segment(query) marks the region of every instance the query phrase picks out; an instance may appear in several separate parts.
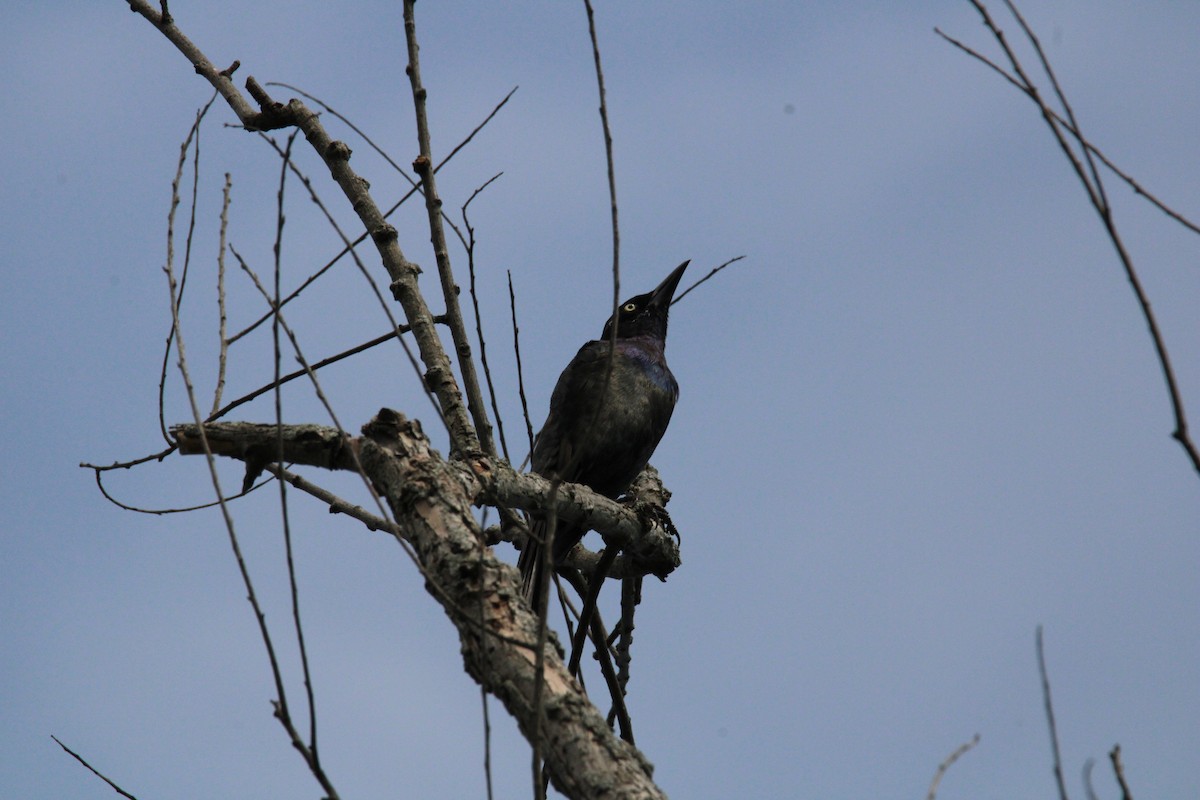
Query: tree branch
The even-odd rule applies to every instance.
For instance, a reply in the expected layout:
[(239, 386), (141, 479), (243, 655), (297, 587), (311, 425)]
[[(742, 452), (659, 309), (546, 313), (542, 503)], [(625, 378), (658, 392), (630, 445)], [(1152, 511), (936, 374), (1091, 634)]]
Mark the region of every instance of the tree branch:
[(399, 245), (397, 231), (385, 218), (369, 191), (369, 183), (349, 166), (351, 150), (344, 142), (333, 140), (324, 128), (317, 114), (295, 98), (285, 105), (273, 101), (252, 76), (246, 80), (247, 90), (263, 110), (256, 113), (225, 73), (217, 71), (199, 49), (169, 21), (164, 22), (160, 14), (144, 0), (128, 0), (131, 8), (151, 22), (191, 61), (197, 72), (207, 79), (225, 99), (247, 128), (258, 130), (291, 126), (299, 128), (315, 151), (324, 162), (372, 239), (392, 280), (392, 294), (401, 305), (418, 345), (426, 369), (425, 380), (437, 398), (448, 428), (452, 445), (458, 453), (468, 456), (480, 452), (479, 440), (468, 416), (448, 359), (434, 326), (433, 317), (418, 287), (419, 266), (407, 260)]
[[(659, 517), (670, 495), (662, 486), (656, 470), (650, 466), (636, 482), (633, 508), (601, 496), (582, 484), (561, 483), (555, 498), (559, 519), (582, 524), (602, 533), (608, 546), (620, 548), (625, 554), (608, 574), (616, 578), (652, 574), (663, 579), (681, 564), (678, 546)], [(213, 422), (199, 426), (193, 423), (171, 426), (170, 431), (181, 455), (204, 454), (204, 441), (212, 453), (246, 462), (248, 482), (274, 463), (283, 463), (357, 472), (364, 437), (354, 437), (327, 426), (307, 424), (277, 426), (273, 423)], [(456, 487), (467, 487), (472, 505), (506, 506), (533, 512), (548, 512), (552, 481), (532, 473), (520, 473), (502, 461), (475, 460), (471, 462), (447, 461), (431, 451), (443, 467), (454, 472)], [(579, 549), (568, 562), (584, 570), (594, 570), (596, 556)], [(376, 417), (401, 416), (398, 412), (383, 408)], [(405, 423), (420, 431), (420, 423), (413, 419)], [(276, 435), (282, 431), (282, 451)]]
[[(359, 460), (372, 483), (387, 500), (398, 526), (413, 546), (429, 576), (445, 592), (433, 594), (457, 628), (468, 673), (505, 705), (527, 737), (534, 728), (538, 707), (533, 704), (536, 656), (528, 645), (537, 639), (538, 620), (523, 599), (516, 570), (479, 546), (481, 532), (472, 512), (472, 503), (503, 485), (535, 484), (546, 490), (549, 482), (536, 476), (523, 476), (480, 460), (469, 464), (445, 460), (432, 449), (419, 424), (385, 408), (364, 429), (364, 435), (354, 439), (317, 426), (284, 426), (283, 433), (284, 459), (299, 456), (324, 467), (350, 464), (349, 448), (357, 448)], [(561, 792), (572, 798), (657, 798), (665, 796), (651, 779), (651, 767), (638, 750), (617, 737), (568, 673), (555, 643), (542, 649), (542, 718), (536, 723), (552, 781)], [(226, 423), (174, 426), (181, 452), (195, 452), (203, 431), (212, 452), (241, 458), (275, 442), (276, 426)], [(563, 483), (560, 495), (582, 495), (584, 491)], [(606, 500), (631, 525), (633, 514)]]

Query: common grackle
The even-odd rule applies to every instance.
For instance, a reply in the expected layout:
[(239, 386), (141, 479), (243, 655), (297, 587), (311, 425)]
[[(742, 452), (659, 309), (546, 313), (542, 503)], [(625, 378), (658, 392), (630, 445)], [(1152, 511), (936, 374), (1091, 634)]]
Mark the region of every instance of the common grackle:
[[(678, 397), (678, 385), (664, 358), (669, 306), (677, 286), (689, 262), (682, 263), (653, 291), (626, 300), (606, 323), (600, 339), (586, 342), (561, 374), (551, 396), (549, 415), (536, 439), (531, 457), (531, 470), (548, 478), (582, 484), (613, 500), (626, 491), (646, 465), (666, 430)], [(541, 603), (544, 563), (543, 548), (548, 526), (543, 518), (532, 524), (531, 535), (519, 558), (524, 593), (536, 610)], [(587, 532), (586, 527), (558, 520), (551, 551), (553, 565), (558, 565)]]

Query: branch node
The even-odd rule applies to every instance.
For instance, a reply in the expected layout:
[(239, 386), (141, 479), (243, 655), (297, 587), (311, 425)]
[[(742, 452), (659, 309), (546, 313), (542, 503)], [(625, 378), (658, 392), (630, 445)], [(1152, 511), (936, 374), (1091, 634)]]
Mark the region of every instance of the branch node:
[(351, 149), (344, 141), (336, 140), (330, 143), (326, 150), (326, 157), (330, 160), (348, 161), (352, 153)]
[(383, 223), (372, 230), (371, 233), (372, 240), (379, 246), (384, 246), (389, 245), (398, 239), (398, 233), (395, 227), (389, 223)]

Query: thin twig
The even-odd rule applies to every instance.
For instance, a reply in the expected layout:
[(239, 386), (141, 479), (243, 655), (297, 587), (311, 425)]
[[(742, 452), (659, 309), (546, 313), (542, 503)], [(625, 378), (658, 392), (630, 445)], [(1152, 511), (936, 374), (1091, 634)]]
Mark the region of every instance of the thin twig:
[(1092, 774), (1095, 766), (1095, 759), (1090, 757), (1085, 762), (1082, 771), (1082, 777), (1085, 790), (1088, 800), (1099, 800), (1093, 784)]
[[(83, 467), (89, 467), (93, 469), (96, 482), (101, 494), (110, 502), (123, 510), (156, 516), (192, 512), (219, 506), (218, 500), (186, 507), (156, 508), (149, 508), (134, 506), (123, 502), (114, 497), (104, 486), (102, 476), (105, 468), (93, 467), (84, 464)], [(247, 488), (237, 494), (228, 497), (227, 500), (234, 500), (249, 494), (264, 485), (267, 481), (263, 481)], [(173, 452), (179, 448), (175, 446), (166, 453)]]
[[(480, 685), (480, 692), (484, 745), (484, 755), (483, 764), (485, 784), (488, 800), (494, 800), (493, 783), (491, 765), (491, 730), (489, 705), (486, 687)], [(485, 562), (488, 551), (488, 546), (481, 536), (478, 540), (478, 552), (479, 556), (476, 567), (478, 575), (486, 574)], [(479, 603), (478, 625), (480, 630), (486, 630), (486, 603)], [(486, 524), (487, 514), (486, 509), (479, 525), (482, 527)]]
[(516, 362), (519, 396), (526, 428), (530, 452), (532, 452), (534, 441), (534, 434), (529, 413), (528, 405), (523, 378), (523, 373), (520, 348), (519, 328), (517, 320), (516, 303), (511, 271), (508, 269), (507, 273), (512, 323), (513, 341)]
[[(1138, 195), (1144, 198), (1159, 210), (1181, 225), (1194, 233), (1200, 234), (1200, 225), (1192, 221), (1168, 205), (1116, 164), (1101, 150), (1089, 141), (1081, 139), (1080, 144), (1099, 159), (1109, 170), (1124, 182)], [(985, 55), (946, 33), (938, 27), (934, 27), (934, 33), (959, 50), (988, 67), (1020, 91), (1027, 94), (1026, 87), (1014, 76)], [(1050, 111), (1057, 123), (1067, 128), (1073, 136), (1077, 134), (1069, 122), (1051, 108)]]
[[(313, 685), (302, 623), (292, 541), (286, 481), (278, 481), (281, 519), (283, 530), (293, 621), (300, 658), (310, 722), (308, 746), (311, 752), (311, 760), (316, 770), (320, 770), (317, 718)], [(277, 199), (276, 236), (273, 247), (273, 303), (277, 308), (281, 293), (283, 232), (285, 223), (285, 190), (292, 149), (299, 130), (293, 130), (288, 137), (283, 151)], [(272, 335), (274, 378), (274, 407), (276, 424), (277, 462), (283, 463), (283, 424), (282, 393), (280, 385), (282, 355), (280, 339), (280, 317), (277, 313), (273, 318)]]
[(217, 257), (218, 272), (217, 277), (218, 311), (219, 320), (218, 337), (219, 352), (218, 359), (218, 374), (210, 418), (219, 408), (225, 385), (228, 356), (227, 315), (225, 284), (225, 250), (227, 242), (228, 212), (231, 201), (231, 175), (227, 171), (225, 178), (219, 229), (219, 245)]
[[(281, 86), (297, 93), (315, 102), (358, 134), (407, 180), (413, 186), (383, 214), (383, 219), (388, 219), (410, 198), (419, 191), (420, 185), (384, 151), (376, 146), (374, 142), (351, 121), (337, 112), (320, 99), (289, 84), (271, 82), (269, 86)], [(310, 285), (326, 273), (346, 255), (366, 240), (369, 234), (365, 232), (357, 237), (283, 299), (280, 306), (285, 306), (297, 297)], [(481, 123), (443, 159), (434, 168), (435, 173), (447, 164), (501, 109), (516, 90), (514, 87), (503, 100), (498, 103)], [(270, 318), (269, 311), (229, 339), (231, 344), (254, 330)]]
[(956, 748), (938, 767), (932, 780), (928, 791), (926, 800), (935, 800), (937, 790), (943, 777), (955, 762), (979, 743), (981, 735), (975, 734), (973, 738)]
[[(631, 649), (635, 627), (634, 617), (636, 609), (641, 601), (642, 576), (621, 579), (621, 616), (617, 626), (615, 653), (614, 657), (617, 668), (617, 681), (622, 699), (626, 693), (630, 677)], [(617, 706), (615, 702), (607, 718), (611, 726), (617, 712)]]
[(395, 227), (387, 223), (380, 208), (369, 191), (369, 184), (349, 164), (351, 149), (343, 142), (333, 140), (323, 126), (318, 115), (296, 98), (285, 105), (274, 101), (252, 76), (246, 79), (246, 88), (260, 109), (255, 110), (230, 80), (231, 70), (219, 71), (181, 31), (167, 21), (144, 0), (128, 0), (131, 9), (145, 18), (167, 37), (193, 65), (196, 71), (213, 85), (248, 129), (261, 130), (294, 126), (300, 129), (313, 149), (327, 165), (331, 176), (370, 235), (392, 282), (392, 293), (402, 306), (421, 352), (421, 360), (426, 365), (425, 378), (437, 397), (452, 440), (458, 444), (460, 452), (480, 452), (478, 436), (468, 416), (448, 356), (434, 327), (433, 317), (417, 283), (419, 268), (405, 257)]
[(1126, 780), (1121, 759), (1121, 750), (1119, 744), (1114, 746), (1109, 755), (1114, 771), (1117, 780), (1122, 792), (1122, 800), (1132, 800), (1132, 795)]
[[(275, 381), (259, 387), (251, 392), (232, 401), (209, 416), (205, 421), (214, 421), (226, 415), (235, 408), (253, 400), (262, 395), (307, 374), (306, 370), (301, 368), (280, 377), (277, 384)], [(312, 364), (310, 368), (315, 371), (367, 350), (410, 331), (409, 325), (401, 325), (397, 329), (379, 336)], [(235, 249), (230, 246), (230, 252), (240, 259)]]
[(51, 737), (61, 748), (94, 774), (105, 782), (120, 795), (131, 800), (138, 800), (135, 796), (125, 790), (113, 781), (90, 765), (84, 758), (67, 746), (55, 736), (51, 734)]
[(353, 504), (330, 491), (277, 464), (268, 464), (264, 468), (268, 473), (286, 481), (295, 488), (327, 504), (329, 513), (343, 514), (363, 523), (368, 530), (383, 532), (393, 536), (401, 536), (394, 522), (387, 518), (370, 513), (360, 506)]
[(673, 298), (671, 305), (673, 306), (681, 301), (684, 297), (724, 269), (732, 264), (744, 259), (746, 255), (741, 255), (730, 259), (714, 268), (704, 276), (695, 282), (684, 291)]
[[(583, 605), (580, 612), (580, 625), (572, 639), (572, 645), (567, 670), (574, 675), (578, 675), (586, 631), (590, 630), (591, 617), (596, 613), (598, 596), (608, 570), (618, 554), (618, 548), (606, 547), (603, 551), (595, 569), (589, 578)], [(596, 642), (597, 648), (604, 647), (606, 643)]]
[[(412, 89), (420, 154), (414, 162), (414, 169), (422, 179), (430, 232), (446, 310), (447, 325), (451, 333), (468, 408), (472, 418), (479, 447), (488, 455), (497, 455), (492, 435), (492, 427), (484, 404), (458, 299), (458, 292), (451, 266), (441, 214), (442, 203), (438, 194), (433, 166), (430, 130), (426, 110), (427, 91), (421, 80), (419, 50), (416, 35), (415, 0), (404, 0), (404, 28), (409, 61), (406, 69)], [(451, 431), (453, 446), (461, 452), (469, 452), (475, 443), (464, 440), (455, 440)]]
[[(174, 179), (171, 185), (171, 202), (168, 214), (167, 239), (167, 262), (174, 263), (175, 217), (180, 200), (179, 188), (187, 158), (193, 139), (197, 142), (196, 146), (194, 175), (198, 177), (199, 145), (199, 134), (202, 121), (215, 100), (216, 93), (196, 114), (195, 119), (188, 133), (180, 147), (180, 154)], [(158, 414), (161, 436), (170, 445), (165, 418), (165, 389), (171, 350), (176, 330), (177, 321), (173, 319), (166, 338), (161, 366), (158, 393)], [(193, 229), (196, 209), (196, 187), (194, 183), (191, 215)], [(185, 251), (190, 254), (191, 235), (189, 234)], [(186, 281), (187, 261), (185, 256), (184, 281)], [(180, 286), (180, 303), (182, 303), (183, 282)], [(167, 16), (164, 24), (169, 24), (169, 16)]]
[(592, 46), (595, 73), (597, 79), (599, 98), (599, 113), (601, 118), (606, 158), (611, 220), (613, 260), (613, 283), (614, 293), (612, 311), (614, 318), (620, 301), (619, 260), (620, 242), (617, 199), (612, 137), (608, 118), (605, 86), (594, 16), (594, 10), (590, 0), (584, 0), (588, 21), (589, 34)]
[[(623, 686), (613, 665), (613, 653), (609, 644), (610, 638), (606, 631), (600, 613), (593, 609), (590, 624), (590, 636), (595, 646), (595, 656), (613, 704), (609, 716), (609, 720), (616, 719), (621, 738), (631, 744), (635, 743), (629, 713), (624, 701)], [(587, 596), (590, 592), (581, 574), (577, 571), (566, 572), (577, 592), (582, 596)], [(578, 616), (582, 627), (584, 610), (581, 609)], [(572, 636), (573, 639), (579, 635), (577, 630)]]
[[(471, 626), (477, 625), (477, 620), (467, 614), (453, 599), (443, 586), (427, 569), (391, 517), (388, 508), (368, 477), (359, 460), (357, 450), (353, 448), (349, 450), (354, 469), (375, 503), (386, 524), (375, 527), (392, 533), (394, 537), (433, 593), (440, 598), (448, 612), (452, 612)], [(289, 325), (281, 312), (277, 310), (281, 330), (288, 336), (296, 357), (303, 367), (313, 386), (314, 392), (329, 416), (336, 430), (343, 436), (347, 435), (320, 383), (304, 356), (295, 333)], [(251, 279), (259, 293), (270, 303), (272, 298), (257, 275), (235, 250), (231, 249), (243, 270)], [(503, 636), (484, 629), (483, 633), (522, 647), (531, 647), (529, 643)], [(364, 517), (347, 510), (346, 513), (366, 521)], [(296, 486), (296, 481), (288, 480)], [(319, 497), (317, 492), (309, 492)]]
[[(356, 266), (372, 291), (378, 304), (394, 330), (400, 330), (401, 326), (392, 312), (391, 305), (384, 297), (370, 270), (366, 266), (351, 243), (347, 234), (343, 231), (314, 188), (310, 179), (289, 159), (285, 159), (285, 164), (295, 173), (307, 190), (312, 201), (324, 215), (327, 222), (342, 241), (345, 248), (350, 254)], [(445, 427), (449, 430), (449, 424), (442, 414), (439, 404), (423, 378), (423, 371), (414, 353), (402, 336), (396, 336), (400, 343), (424, 393)], [(262, 137), (282, 156), (277, 143), (263, 133)]]
[(472, 201), (488, 186), (504, 173), (499, 172), (476, 189), (461, 208), (462, 219), (467, 232), (467, 238), (464, 242), (468, 258), (469, 290), (475, 321), (476, 335), (479, 343), (480, 357), (492, 409), (496, 422), (497, 429), (504, 458), (511, 463), (502, 419), (496, 397), (496, 393), (487, 357), (486, 341), (484, 336), (477, 290), (474, 252), (476, 243), (473, 226), (469, 222), (467, 209)]
[[(184, 338), (179, 323), (179, 307), (178, 286), (174, 274), (172, 254), (169, 253), (165, 268), (170, 296), (170, 307), (179, 369), (195, 422), (200, 428), (200, 437), (214, 491), (217, 497), (234, 556), (266, 649), (276, 689), (275, 714), (287, 732), (294, 747), (303, 757), (330, 800), (337, 800), (338, 795), (328, 777), (312, 759), (311, 752), (291, 723), (281, 671), (273, 642), (244, 558), (216, 467), (216, 461), (203, 429), (201, 413), (187, 364)], [(177, 196), (173, 190), (172, 205), (177, 204)]]
[(539, 609), (538, 618), (538, 636), (535, 654), (535, 683), (532, 695), (532, 704), (535, 711), (531, 735), (532, 746), (531, 763), (535, 800), (544, 800), (546, 787), (542, 767), (542, 747), (541, 724), (544, 712), (542, 701), (544, 690), (545, 652), (548, 634), (549, 587), (552, 581), (553, 571), (552, 549), (557, 526), (557, 496), (562, 481), (557, 477), (553, 477), (547, 501), (549, 510), (545, 531), (545, 539), (541, 544), (541, 565), (534, 568), (541, 569), (542, 578), (539, 588), (541, 595), (535, 602), (535, 607)]
[[(1034, 48), (1067, 115), (1066, 121), (1048, 106), (984, 4), (978, 0), (970, 0), (1007, 58), (1013, 71), (1011, 75), (980, 54), (938, 31), (943, 38), (1000, 73), (1034, 102), (1051, 131), (1057, 143), (1074, 170), (1103, 224), (1133, 291), (1149, 331), (1167, 390), (1175, 422), (1175, 430), (1170, 434), (1182, 447), (1196, 472), (1200, 474), (1200, 451), (1190, 437), (1183, 400), (1165, 342), (1147, 295), (1123, 241), (1118, 232), (1102, 181), (1092, 157), (1095, 150), (1083, 136), (1038, 40), (1010, 0), (1005, 1)], [(1083, 151), (1087, 169), (1076, 155), (1068, 138), (1068, 133)]]
[(1051, 742), (1053, 758), (1053, 770), (1059, 794), (1060, 800), (1068, 800), (1063, 773), (1060, 748), (1047, 671), (1044, 655), (1042, 626), (1038, 625), (1036, 633), (1036, 647), (1038, 666), (1042, 689), (1045, 710)]

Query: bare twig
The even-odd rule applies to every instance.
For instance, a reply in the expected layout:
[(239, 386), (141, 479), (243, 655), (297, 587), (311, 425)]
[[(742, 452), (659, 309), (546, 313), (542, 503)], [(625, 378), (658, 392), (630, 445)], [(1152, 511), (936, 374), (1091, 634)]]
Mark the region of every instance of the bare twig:
[[(311, 753), (311, 763), (316, 771), (321, 771), (318, 742), (318, 729), (315, 696), (301, 616), (298, 586), (295, 569), (286, 481), (278, 481), (281, 519), (294, 627), (300, 658), (310, 723), (308, 746)], [(298, 129), (288, 136), (282, 159), (277, 197), (276, 236), (273, 247), (273, 303), (277, 309), (281, 293), (283, 232), (285, 223), (285, 189), (292, 150)], [(274, 400), (275, 419), (277, 428), (277, 456), (282, 464), (283, 439), (282, 432), (283, 421), (282, 396), (280, 385), (282, 355), (280, 343), (280, 315), (274, 314), (272, 329), (273, 362), (275, 383)]]
[[(384, 219), (389, 219), (403, 203), (418, 192), (420, 184), (415, 180), (351, 121), (337, 112), (320, 99), (289, 84), (272, 82), (268, 86), (280, 86), (295, 92), (315, 102), (354, 131), (377, 152), (413, 186), (383, 214)], [(366, 239), (368, 235), (365, 231), (357, 237), (299, 285), (281, 301), (281, 307), (286, 305), (297, 297), (310, 285), (330, 270), (334, 265)], [(435, 174), (443, 167), (482, 130), (507, 102), (517, 89), (513, 88), (492, 110), (482, 122), (443, 159), (434, 168)], [(231, 344), (254, 330), (271, 318), (269, 311), (229, 339)], [(444, 318), (435, 318), (435, 320), (444, 322)]]
[[(336, 800), (338, 795), (327, 775), (313, 759), (311, 751), (299, 735), (291, 721), (281, 671), (271, 636), (242, 552), (217, 470), (215, 457), (201, 425), (201, 413), (187, 364), (185, 343), (179, 320), (179, 288), (173, 268), (173, 254), (169, 252), (165, 267), (170, 297), (170, 308), (179, 369), (195, 423), (201, 427), (200, 438), (214, 491), (217, 497), (232, 549), (267, 652), (276, 689), (277, 699), (274, 703), (276, 715), (288, 734), (293, 745), (305, 760), (313, 774), (331, 800)], [(173, 189), (172, 206), (177, 204), (177, 190)]]
[(728, 260), (709, 271), (706, 275), (696, 281), (683, 292), (674, 297), (671, 304), (673, 306), (681, 301), (684, 297), (730, 265), (744, 259), (745, 255), (741, 255)]
[(927, 793), (927, 800), (935, 800), (938, 787), (945, 774), (955, 762), (979, 743), (981, 735), (975, 734), (973, 738), (958, 747), (938, 766)]
[[(1048, 105), (1000, 29), (981, 0), (970, 0), (1006, 57), (1012, 70), (1010, 74), (982, 55), (938, 30), (944, 39), (998, 72), (1034, 102), (1064, 155), (1077, 175), (1101, 221), (1122, 265), (1148, 328), (1167, 390), (1176, 427), (1171, 436), (1180, 444), (1196, 472), (1200, 474), (1200, 450), (1190, 438), (1182, 395), (1178, 385), (1164, 339), (1145, 290), (1117, 228), (1104, 186), (1092, 155), (1097, 151), (1082, 134), (1075, 116), (1038, 40), (1011, 0), (1004, 1), (1034, 49), (1057, 98), (1063, 107), (1066, 120)], [(1082, 158), (1075, 153), (1072, 142), (1081, 149)]]
[[(288, 158), (284, 158), (284, 162), (302, 182), (313, 202), (324, 215), (327, 222), (342, 241), (344, 246), (343, 252), (349, 252), (360, 273), (366, 281), (388, 321), (393, 329), (399, 331), (402, 327), (393, 314), (390, 305), (384, 298), (376, 281), (358, 254), (347, 235), (327, 208), (307, 176)], [(434, 411), (441, 417), (443, 425), (449, 430), (448, 422), (441, 414), (437, 401), (423, 379), (421, 367), (407, 342), (402, 336), (396, 336), (399, 342), (423, 392), (430, 401)], [(262, 138), (269, 142), (276, 152), (283, 156), (277, 143), (263, 133)]]
[[(262, 395), (307, 374), (306, 370), (302, 368), (289, 373), (234, 400), (210, 415), (206, 421), (214, 421), (226, 415), (235, 408), (253, 400)], [(410, 328), (405, 324), (394, 330), (314, 363), (310, 367), (314, 372), (344, 359), (365, 351), (408, 332)], [(230, 252), (238, 253), (232, 247)]]
[(1122, 800), (1132, 800), (1132, 795), (1126, 780), (1121, 759), (1121, 750), (1119, 745), (1115, 745), (1109, 754), (1110, 760), (1113, 767), (1114, 773), (1122, 792)]
[(84, 758), (67, 746), (55, 736), (51, 735), (51, 738), (66, 752), (95, 775), (105, 782), (116, 792), (129, 800), (138, 800), (135, 796), (126, 791), (113, 781), (90, 765)]
[(512, 321), (513, 343), (516, 362), (519, 396), (528, 439), (529, 449), (532, 453), (534, 441), (534, 434), (529, 414), (528, 405), (523, 379), (523, 372), (521, 359), (519, 335), (519, 328), (517, 320), (516, 303), (511, 271), (507, 271), (510, 305)]
[(256, 112), (232, 84), (228, 75), (217, 71), (199, 49), (176, 28), (165, 23), (160, 15), (144, 0), (128, 0), (130, 7), (157, 27), (191, 62), (198, 73), (213, 84), (248, 128), (259, 130), (290, 126), (298, 127), (329, 169), (331, 175), (371, 237), (392, 280), (392, 293), (402, 306), (420, 350), (427, 383), (437, 397), (453, 443), (459, 453), (469, 454), (481, 452), (478, 436), (469, 418), (446, 353), (434, 328), (433, 317), (417, 285), (418, 267), (407, 260), (399, 244), (398, 232), (385, 219), (369, 190), (369, 184), (349, 164), (351, 152), (347, 144), (332, 139), (314, 112), (297, 99), (285, 105), (275, 102), (252, 77), (247, 78), (246, 88), (262, 110)]
[[(621, 587), (621, 616), (614, 634), (616, 638), (615, 654), (614, 656), (617, 668), (617, 681), (621, 698), (625, 695), (630, 677), (631, 649), (635, 627), (634, 619), (636, 608), (641, 600), (642, 576), (622, 578)], [(609, 725), (613, 724), (618, 708), (615, 702), (608, 716)]]
[(592, 46), (595, 73), (597, 79), (599, 98), (599, 113), (601, 118), (607, 167), (607, 173), (610, 201), (613, 259), (613, 297), (612, 312), (615, 317), (620, 298), (619, 264), (619, 249), (620, 241), (616, 187), (612, 137), (608, 118), (605, 86), (594, 16), (594, 10), (590, 0), (584, 0), (588, 20), (589, 34)]
[[(194, 122), (180, 147), (180, 153), (175, 176), (171, 186), (171, 202), (168, 214), (167, 239), (167, 261), (174, 262), (175, 218), (180, 200), (179, 188), (188, 154), (191, 149), (193, 140), (196, 140), (193, 175), (194, 176), (189, 231), (186, 244), (183, 278), (180, 282), (180, 304), (186, 282), (187, 267), (190, 260), (191, 234), (194, 229), (196, 209), (196, 196), (198, 180), (199, 146), (200, 127), (203, 120), (216, 98), (216, 93), (202, 108), (197, 111)], [(169, 445), (170, 441), (165, 420), (165, 389), (171, 350), (176, 331), (176, 321), (173, 320), (165, 341), (158, 391), (158, 415), (161, 435)]]
[[(572, 633), (571, 638), (582, 646), (583, 627), (587, 626), (589, 635), (595, 646), (595, 655), (612, 702), (611, 710), (608, 716), (610, 726), (615, 719), (621, 738), (631, 744), (635, 743), (629, 713), (624, 701), (623, 685), (613, 664), (613, 655), (608, 634), (598, 611), (594, 607), (588, 615), (590, 622), (585, 622), (584, 616), (587, 608), (581, 608), (578, 615), (580, 628)], [(592, 593), (590, 583), (585, 580), (580, 572), (576, 571), (565, 573), (575, 589), (582, 597), (588, 598)]]
[(384, 532), (397, 537), (403, 536), (397, 529), (395, 523), (388, 518), (370, 513), (360, 506), (350, 503), (332, 492), (277, 464), (268, 464), (263, 468), (269, 473), (288, 482), (292, 486), (327, 504), (329, 513), (343, 514), (362, 522), (368, 530)]
[[(615, 559), (618, 551), (612, 547), (605, 547), (594, 571), (589, 577), (583, 605), (580, 612), (580, 625), (573, 637), (568, 669), (573, 674), (578, 675), (586, 633), (590, 628), (591, 618), (596, 612), (598, 596), (608, 569)], [(604, 647), (606, 643), (596, 642), (597, 648)]]
[(225, 250), (227, 242), (228, 212), (231, 200), (231, 175), (227, 172), (225, 176), (222, 207), (220, 214), (217, 282), (219, 328), (218, 326), (218, 374), (210, 418), (219, 408), (225, 385), (228, 356), (227, 318), (225, 286)]
[[(378, 519), (339, 507), (330, 510), (344, 510), (350, 515), (368, 522), (368, 526), (390, 532), (421, 575), (432, 592), (445, 606), (447, 611), (462, 616), (467, 614), (421, 560), (403, 532), (388, 515), (387, 507), (364, 469), (357, 448), (351, 447), (342, 451), (346, 456), (343, 462), (336, 464), (317, 462), (328, 468), (343, 468), (357, 473), (381, 514)], [(304, 368), (316, 395), (335, 426), (333, 434), (317, 434), (315, 426), (306, 428), (305, 441), (328, 439), (343, 442), (349, 438), (312, 369), (307, 363), (295, 334), (281, 312), (276, 310), (280, 328), (288, 337), (296, 357)], [(297, 456), (290, 448), (283, 453), (281, 438), (285, 427), (277, 423), (272, 428), (271, 451), (278, 462), (314, 463)], [(264, 449), (260, 446), (241, 446), (237, 453), (223, 452), (224, 455), (235, 455), (246, 461), (248, 467), (247, 480), (251, 469), (266, 469), (270, 466), (257, 462), (258, 454)], [(271, 297), (257, 275), (235, 251), (231, 250), (264, 299), (271, 303)], [(325, 494), (311, 491), (289, 478), (289, 482), (316, 496)], [(184, 437), (178, 427), (171, 429), (176, 438)], [(519, 646), (530, 647), (529, 642), (513, 642)], [(466, 624), (475, 625), (477, 621), (469, 618)], [(190, 452), (185, 445), (183, 452)]]
[(1082, 777), (1085, 790), (1088, 800), (1099, 800), (1093, 784), (1092, 775), (1095, 764), (1095, 759), (1089, 757), (1084, 764), (1082, 772)]
[[(97, 485), (103, 497), (111, 503), (123, 510), (156, 516), (191, 512), (215, 507), (219, 505), (218, 500), (186, 507), (154, 508), (139, 507), (124, 503), (113, 496), (104, 485), (102, 477), (106, 468), (82, 464), (79, 466), (92, 468)], [(235, 495), (229, 496), (227, 500), (234, 500), (251, 493), (267, 482), (263, 481), (247, 488)], [(163, 454), (174, 452), (179, 448), (175, 445)]]
[[(1114, 174), (1124, 182), (1138, 195), (1144, 198), (1163, 213), (1181, 225), (1194, 233), (1200, 234), (1200, 226), (1164, 202), (1113, 161), (1093, 143), (1080, 137), (1079, 144), (1089, 151)], [(948, 34), (936, 26), (933, 32), (944, 40), (967, 55), (988, 67), (1020, 91), (1027, 94), (1026, 87), (1011, 73), (980, 52)], [(1065, 127), (1073, 136), (1078, 136), (1070, 122), (1053, 109), (1049, 109), (1057, 124)]]
[(479, 343), (480, 357), (492, 409), (496, 422), (497, 429), (504, 458), (511, 463), (502, 418), (497, 402), (495, 388), (489, 365), (476, 284), (476, 274), (474, 254), (475, 246), (474, 228), (470, 223), (467, 210), (470, 204), (484, 189), (501, 176), (502, 172), (489, 179), (476, 189), (461, 208), (462, 219), (468, 235), (464, 243), (468, 257), (469, 291), (475, 320), (476, 334)]
[[(413, 165), (423, 182), (430, 232), (446, 310), (447, 325), (451, 332), (468, 407), (475, 426), (475, 438), (485, 454), (494, 456), (497, 452), (492, 436), (492, 429), (483, 400), (458, 299), (458, 291), (450, 262), (441, 213), (442, 203), (438, 194), (433, 167), (430, 130), (426, 112), (427, 91), (421, 81), (419, 50), (416, 35), (415, 0), (404, 0), (404, 27), (409, 60), (406, 69), (412, 89), (418, 134), (419, 154)], [(468, 452), (472, 449), (467, 441), (454, 439), (451, 431), (453, 444), (461, 451)]]
[(547, 499), (550, 510), (545, 529), (545, 539), (541, 544), (540, 558), (542, 562), (539, 568), (543, 577), (538, 586), (541, 596), (535, 599), (534, 606), (538, 609), (537, 636), (535, 655), (535, 683), (532, 696), (534, 719), (530, 739), (532, 747), (531, 768), (535, 800), (545, 800), (546, 780), (543, 776), (542, 728), (544, 713), (543, 698), (544, 694), (546, 646), (548, 634), (549, 595), (553, 572), (552, 550), (558, 522), (557, 509), (557, 498), (561, 485), (561, 480), (555, 476), (551, 481), (550, 493)]
[(1059, 794), (1060, 800), (1068, 800), (1063, 773), (1060, 748), (1052, 701), (1050, 691), (1050, 687), (1044, 655), (1042, 626), (1038, 625), (1036, 633), (1036, 648), (1038, 665), (1042, 688), (1045, 710), (1051, 742), (1053, 759), (1053, 770)]

